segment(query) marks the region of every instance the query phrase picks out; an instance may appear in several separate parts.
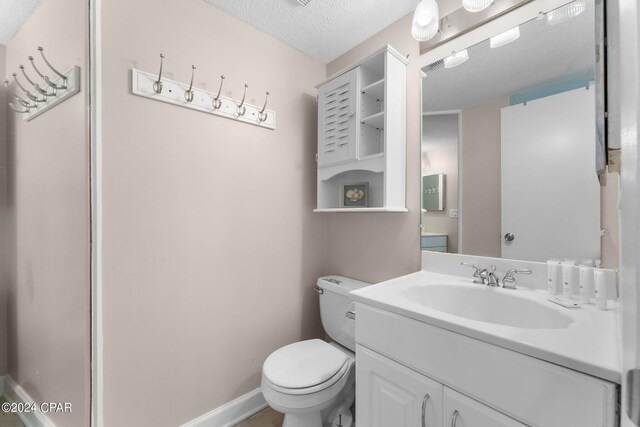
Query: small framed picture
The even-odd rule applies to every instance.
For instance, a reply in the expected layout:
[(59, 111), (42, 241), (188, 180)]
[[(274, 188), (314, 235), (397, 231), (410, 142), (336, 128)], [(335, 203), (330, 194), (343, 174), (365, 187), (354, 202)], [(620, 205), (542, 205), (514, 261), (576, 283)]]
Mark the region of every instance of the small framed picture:
[(346, 183), (341, 186), (341, 207), (346, 208), (368, 207), (368, 192), (369, 182), (359, 182), (357, 183)]

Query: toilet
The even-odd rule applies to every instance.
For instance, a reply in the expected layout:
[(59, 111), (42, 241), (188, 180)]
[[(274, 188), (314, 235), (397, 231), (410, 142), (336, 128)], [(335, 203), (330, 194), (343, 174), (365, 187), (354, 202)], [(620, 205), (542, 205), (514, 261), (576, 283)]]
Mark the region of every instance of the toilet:
[(333, 342), (329, 343), (316, 339), (298, 342), (285, 346), (273, 352), (264, 362), (262, 373), (261, 389), (267, 403), (274, 409), (285, 414), (283, 427), (355, 427), (355, 422), (352, 408), (355, 398), (355, 321), (347, 316), (347, 312), (353, 312), (355, 304), (348, 292), (370, 285), (363, 282), (339, 276), (326, 276), (318, 279), (316, 288), (318, 292), (322, 325)]

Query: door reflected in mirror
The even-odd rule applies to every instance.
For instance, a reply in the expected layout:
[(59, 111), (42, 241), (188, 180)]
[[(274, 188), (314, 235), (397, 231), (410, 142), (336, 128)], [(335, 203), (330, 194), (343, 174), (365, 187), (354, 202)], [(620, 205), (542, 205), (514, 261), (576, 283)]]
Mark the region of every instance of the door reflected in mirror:
[[(617, 267), (617, 206), (618, 174), (597, 174), (604, 159), (603, 90), (595, 51), (600, 31), (596, 31), (596, 4), (588, 0), (586, 9), (578, 15), (557, 24), (546, 16), (524, 23), (511, 32), (519, 37), (496, 37), (467, 48), (468, 60), (449, 68), (443, 60), (425, 66), (422, 95), (422, 183), (422, 249), (465, 254), (545, 262), (549, 258), (602, 261), (604, 266)], [(434, 176), (441, 176), (443, 184), (439, 194), (442, 203), (437, 205), (433, 186)]]

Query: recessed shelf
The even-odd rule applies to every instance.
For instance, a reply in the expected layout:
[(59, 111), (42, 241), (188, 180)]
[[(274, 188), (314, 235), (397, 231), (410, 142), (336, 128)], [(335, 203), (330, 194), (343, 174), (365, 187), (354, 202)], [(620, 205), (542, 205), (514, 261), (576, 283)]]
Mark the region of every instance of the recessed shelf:
[(361, 123), (375, 128), (378, 129), (383, 129), (384, 127), (384, 111), (382, 111), (368, 116), (361, 119)]
[(393, 208), (373, 207), (368, 208), (332, 208), (318, 209), (314, 209), (313, 212), (320, 213), (325, 212), (329, 213), (330, 212), (390, 212), (408, 212), (408, 208)]
[(365, 87), (361, 90), (362, 94), (369, 96), (376, 99), (382, 100), (384, 96), (384, 83), (385, 79), (383, 78)]

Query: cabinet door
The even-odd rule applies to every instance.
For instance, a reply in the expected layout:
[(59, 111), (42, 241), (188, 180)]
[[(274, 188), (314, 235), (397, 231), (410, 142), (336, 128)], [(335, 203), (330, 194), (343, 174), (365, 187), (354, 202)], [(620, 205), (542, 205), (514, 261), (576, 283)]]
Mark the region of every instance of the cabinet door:
[(446, 387), (444, 389), (444, 426), (449, 427), (525, 427), (527, 426), (489, 407)]
[(358, 345), (356, 353), (356, 375), (357, 379), (356, 388), (356, 417), (358, 426), (375, 427), (442, 427), (442, 398), (443, 388), (441, 384), (365, 348)]
[(358, 95), (359, 67), (339, 76), (320, 87), (318, 97), (318, 166), (324, 166), (356, 159), (357, 139), (357, 127), (359, 111), (358, 104), (360, 98)]

